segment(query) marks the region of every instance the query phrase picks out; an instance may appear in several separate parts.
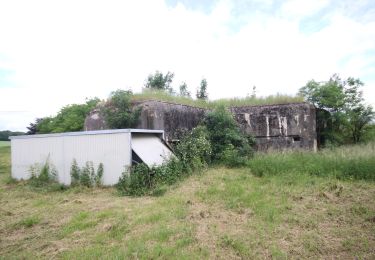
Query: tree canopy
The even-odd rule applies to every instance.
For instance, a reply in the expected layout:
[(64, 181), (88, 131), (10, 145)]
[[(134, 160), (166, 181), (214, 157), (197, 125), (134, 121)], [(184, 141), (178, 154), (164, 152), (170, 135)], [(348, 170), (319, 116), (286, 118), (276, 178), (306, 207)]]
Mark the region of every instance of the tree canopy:
[[(301, 95), (309, 102), (315, 105), (317, 108), (322, 110), (318, 112), (317, 116), (329, 123), (331, 127), (325, 129), (325, 135), (327, 140), (333, 143), (339, 144), (348, 143), (356, 143), (361, 141), (367, 128), (366, 127), (372, 120), (374, 116), (374, 112), (371, 106), (365, 104), (362, 92), (359, 88), (363, 86), (362, 80), (350, 77), (343, 81), (336, 73), (326, 82), (317, 82), (313, 80), (309, 81), (304, 87), (300, 88), (299, 93)], [(323, 112), (328, 110), (329, 114)]]
[(183, 97), (191, 97), (191, 93), (188, 91), (186, 82), (182, 82), (180, 86), (179, 87), (179, 93), (180, 91), (179, 95)]
[(150, 74), (147, 79), (145, 85), (146, 88), (149, 89), (164, 90), (168, 91), (172, 93), (173, 91), (171, 84), (173, 80), (174, 76), (174, 73), (169, 72), (165, 75), (162, 73), (158, 71), (156, 71), (155, 74)]
[(207, 85), (207, 81), (206, 79), (202, 79), (200, 84), (200, 88), (197, 90), (196, 97), (197, 99), (206, 100), (208, 99), (207, 87), (208, 83)]
[(29, 130), (27, 134), (39, 134), (52, 133), (67, 132), (82, 131), (84, 126), (85, 119), (89, 112), (95, 108), (97, 104), (100, 101), (97, 97), (92, 99), (88, 99), (85, 104), (73, 104), (65, 106), (58, 112), (56, 116), (47, 117), (43, 118), (37, 118), (35, 123), (31, 123), (27, 128)]

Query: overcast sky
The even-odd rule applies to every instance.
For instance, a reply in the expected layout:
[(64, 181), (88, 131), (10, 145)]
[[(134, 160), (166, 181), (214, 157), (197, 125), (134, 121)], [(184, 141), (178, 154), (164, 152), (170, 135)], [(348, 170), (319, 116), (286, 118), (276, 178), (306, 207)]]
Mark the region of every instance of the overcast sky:
[(255, 84), (259, 97), (277, 93), (294, 94), (310, 79), (321, 81), (328, 80), (333, 73), (337, 73), (343, 78), (351, 76), (360, 78), (365, 84), (363, 91), (368, 103), (375, 105), (375, 0), (240, 0), (208, 1), (198, 0), (100, 1), (88, 0), (34, 1), (0, 0), (0, 130), (22, 130), (38, 117), (54, 115), (64, 105), (84, 102), (86, 97), (106, 98), (112, 90), (120, 89), (131, 89), (135, 92), (141, 91), (147, 75), (158, 70), (164, 73), (170, 71), (175, 73), (174, 85), (176, 89), (183, 80), (187, 82), (189, 90), (194, 93), (202, 78), (207, 78), (210, 99), (229, 97), (245, 97)]

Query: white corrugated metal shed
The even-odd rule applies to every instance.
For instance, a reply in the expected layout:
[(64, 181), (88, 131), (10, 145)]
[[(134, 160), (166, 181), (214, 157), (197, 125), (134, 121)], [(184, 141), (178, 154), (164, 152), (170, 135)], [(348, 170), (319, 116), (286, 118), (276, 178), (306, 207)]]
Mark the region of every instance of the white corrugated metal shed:
[(49, 158), (50, 163), (57, 169), (58, 182), (68, 185), (71, 183), (70, 170), (74, 158), (80, 167), (84, 166), (88, 160), (93, 162), (95, 169), (101, 162), (104, 166), (103, 185), (110, 185), (116, 184), (125, 168), (132, 165), (132, 155), (136, 154), (136, 156), (149, 166), (162, 164), (164, 161), (172, 156), (172, 151), (163, 143), (164, 134), (164, 130), (124, 129), (112, 130), (90, 131), (52, 134), (31, 135), (11, 137), (11, 147), (12, 177), (16, 179), (27, 179), (31, 176), (30, 167), (36, 163), (43, 164)]

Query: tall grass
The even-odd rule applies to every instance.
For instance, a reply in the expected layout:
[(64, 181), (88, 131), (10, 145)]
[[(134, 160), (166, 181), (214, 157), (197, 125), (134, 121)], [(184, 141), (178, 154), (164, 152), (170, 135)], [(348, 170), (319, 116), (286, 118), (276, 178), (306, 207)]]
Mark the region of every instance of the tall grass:
[(375, 181), (375, 142), (364, 145), (349, 146), (323, 150), (316, 153), (303, 151), (278, 153), (258, 154), (250, 161), (248, 162), (248, 166), (253, 174), (257, 176), (266, 176), (286, 174), (306, 174), (318, 176), (332, 177), (340, 179), (358, 179)]
[(303, 98), (298, 96), (293, 96), (278, 94), (265, 97), (255, 97), (233, 98), (214, 100), (210, 101), (198, 100), (191, 98), (172, 95), (165, 91), (161, 91), (145, 89), (140, 93), (135, 93), (132, 98), (135, 101), (156, 100), (175, 103), (209, 109), (212, 109), (218, 106), (223, 105), (227, 107), (234, 106), (242, 106), (263, 105), (282, 104), (303, 102)]

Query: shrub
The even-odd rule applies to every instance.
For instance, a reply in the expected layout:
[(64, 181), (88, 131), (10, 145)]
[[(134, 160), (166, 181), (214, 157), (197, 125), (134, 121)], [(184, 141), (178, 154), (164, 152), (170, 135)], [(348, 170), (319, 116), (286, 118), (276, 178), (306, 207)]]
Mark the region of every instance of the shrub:
[(247, 161), (247, 159), (245, 156), (241, 156), (239, 150), (234, 148), (234, 146), (230, 144), (225, 149), (225, 150), (220, 153), (220, 161), (224, 163), (225, 163), (226, 166), (231, 167), (236, 167), (245, 166)]
[(104, 114), (105, 120), (110, 128), (115, 129), (127, 128), (136, 126), (139, 119), (141, 113), (141, 109), (140, 107), (132, 109), (131, 98), (133, 94), (129, 89), (128, 91), (122, 90), (117, 90), (111, 93), (106, 105), (101, 109)]
[(116, 187), (120, 194), (123, 195), (138, 196), (147, 194), (152, 187), (150, 171), (146, 164), (138, 164), (136, 165), (125, 169), (120, 178), (118, 184), (117, 182)]
[(101, 162), (98, 166), (97, 171), (95, 171), (92, 161), (87, 161), (85, 165), (81, 169), (78, 165), (77, 162), (74, 158), (73, 160), (70, 171), (71, 179), (71, 183), (73, 186), (76, 185), (80, 185), (88, 187), (102, 186), (102, 179), (104, 171), (104, 166)]
[(190, 133), (186, 133), (182, 138), (180, 142), (174, 147), (174, 152), (181, 164), (182, 170), (187, 173), (191, 173), (193, 171), (198, 170), (206, 166), (210, 161), (212, 153), (211, 144), (209, 140), (209, 135), (206, 126), (200, 126), (193, 129)]
[[(254, 139), (248, 135), (242, 134), (233, 117), (227, 109), (223, 106), (219, 106), (207, 115), (205, 119), (204, 124), (208, 130), (208, 134), (212, 149), (212, 161), (215, 163), (227, 164), (231, 166), (237, 166), (242, 165), (244, 161), (253, 155), (252, 145), (254, 144)], [(234, 158), (238, 156), (238, 160)]]

